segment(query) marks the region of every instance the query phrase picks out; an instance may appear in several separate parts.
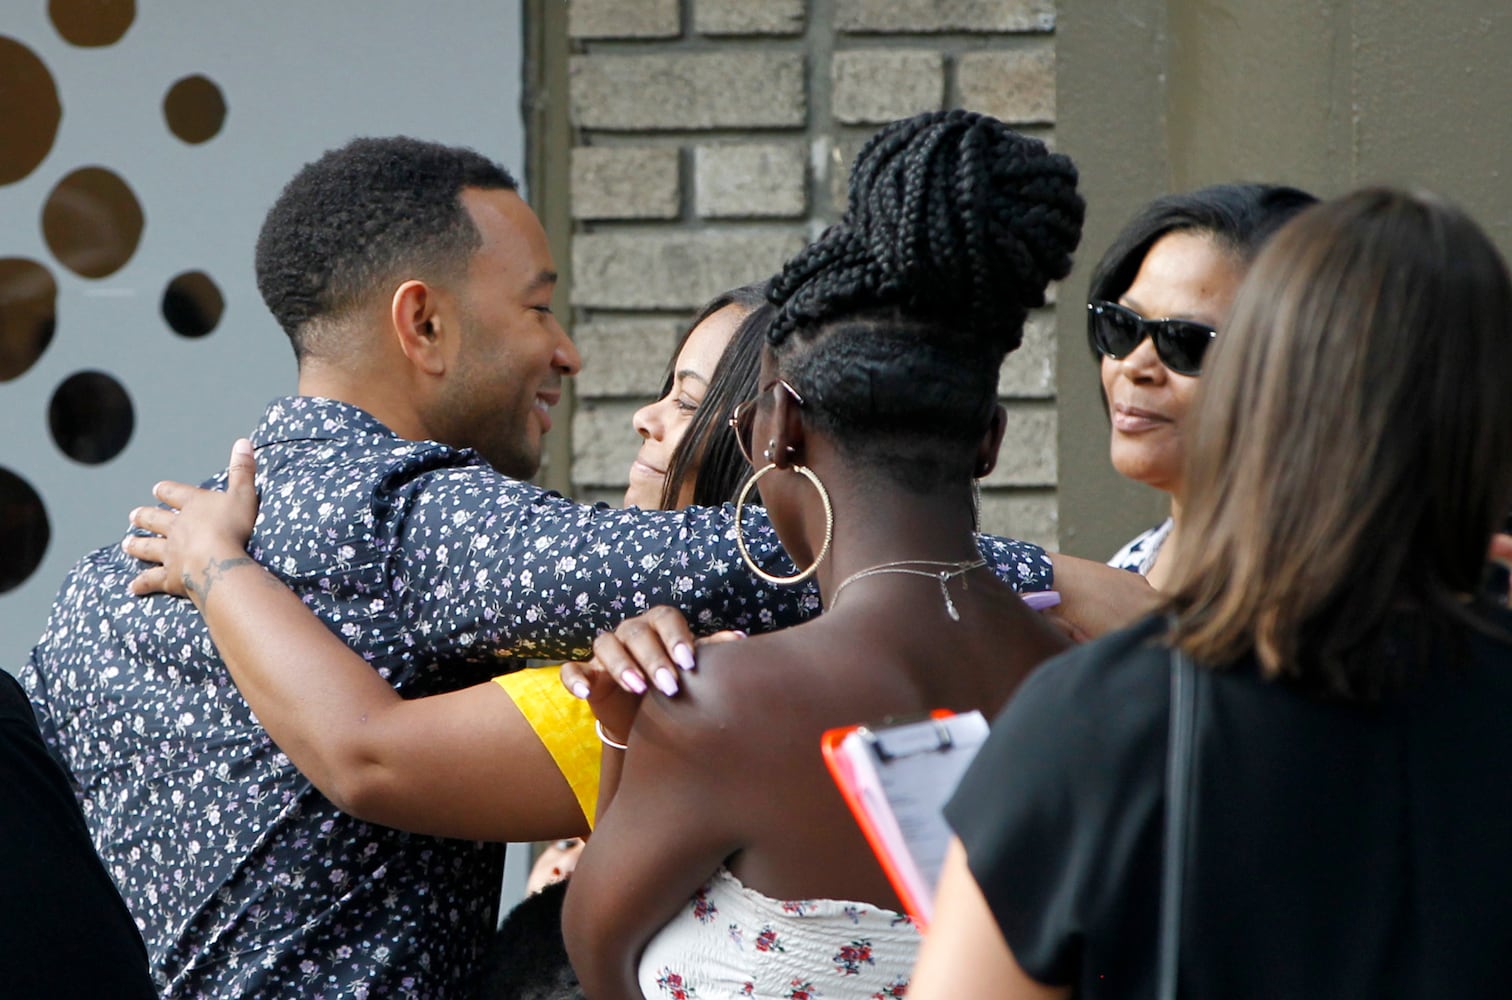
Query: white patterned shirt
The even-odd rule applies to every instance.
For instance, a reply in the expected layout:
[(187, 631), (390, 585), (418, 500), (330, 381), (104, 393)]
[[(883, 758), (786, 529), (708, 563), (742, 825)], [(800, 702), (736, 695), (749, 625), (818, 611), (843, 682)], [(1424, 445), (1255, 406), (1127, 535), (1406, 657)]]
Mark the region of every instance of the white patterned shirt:
[(1170, 517), (1166, 520), (1137, 536), (1124, 545), (1108, 562), (1110, 566), (1135, 572), (1147, 576), (1153, 567), (1160, 550), (1172, 530), (1173, 521)]

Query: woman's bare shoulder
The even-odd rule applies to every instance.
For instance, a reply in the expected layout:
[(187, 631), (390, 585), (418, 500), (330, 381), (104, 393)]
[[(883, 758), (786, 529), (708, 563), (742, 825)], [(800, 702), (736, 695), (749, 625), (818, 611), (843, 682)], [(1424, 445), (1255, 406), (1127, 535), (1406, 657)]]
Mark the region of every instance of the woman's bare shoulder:
[(781, 704), (781, 691), (794, 689), (803, 673), (801, 636), (793, 635), (799, 628), (734, 641), (700, 646), (695, 669), (679, 674), (680, 691), (671, 698), (654, 691), (646, 696), (635, 729), (678, 746), (688, 752), (720, 754), (760, 739), (763, 726), (774, 723), (772, 708)]

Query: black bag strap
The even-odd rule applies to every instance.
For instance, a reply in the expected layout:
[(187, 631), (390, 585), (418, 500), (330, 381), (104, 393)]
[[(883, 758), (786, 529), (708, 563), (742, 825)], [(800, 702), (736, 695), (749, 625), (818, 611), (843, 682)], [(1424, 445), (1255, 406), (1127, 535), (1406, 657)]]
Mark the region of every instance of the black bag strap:
[(1196, 668), (1186, 654), (1173, 646), (1171, 657), (1171, 700), (1167, 762), (1167, 778), (1158, 961), (1157, 1000), (1177, 1000), (1182, 901), (1195, 737), (1195, 706)]

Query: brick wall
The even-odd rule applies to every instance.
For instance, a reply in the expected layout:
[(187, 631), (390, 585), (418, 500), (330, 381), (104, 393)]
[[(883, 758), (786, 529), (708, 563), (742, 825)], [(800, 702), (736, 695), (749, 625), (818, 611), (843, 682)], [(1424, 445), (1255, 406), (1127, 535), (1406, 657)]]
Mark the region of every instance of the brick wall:
[[(924, 110), (959, 106), (987, 112), (1050, 141), (1054, 119), (1054, 0), (569, 0), (570, 102), (573, 142), (570, 167), (574, 331), (585, 361), (572, 422), (572, 481), (577, 497), (618, 501), (637, 442), (629, 416), (659, 386), (681, 326), (702, 301), (725, 289), (767, 276), (842, 210), (846, 173), (853, 154), (879, 124)], [(998, 469), (983, 484), (983, 528), (1053, 545), (1057, 542), (1054, 313), (1047, 308), (1032, 315), (1024, 344), (1005, 364), (1001, 387), (1011, 418)]]

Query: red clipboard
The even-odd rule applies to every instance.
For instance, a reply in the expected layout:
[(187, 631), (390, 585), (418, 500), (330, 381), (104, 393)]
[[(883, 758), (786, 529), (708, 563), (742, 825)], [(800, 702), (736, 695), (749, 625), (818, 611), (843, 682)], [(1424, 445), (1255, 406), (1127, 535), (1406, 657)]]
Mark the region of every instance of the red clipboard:
[(842, 795), (907, 912), (922, 929), (931, 917), (934, 891), (950, 835), (941, 810), (987, 734), (987, 723), (978, 711), (958, 714), (938, 709), (922, 717), (830, 729), (821, 738), (821, 754)]

